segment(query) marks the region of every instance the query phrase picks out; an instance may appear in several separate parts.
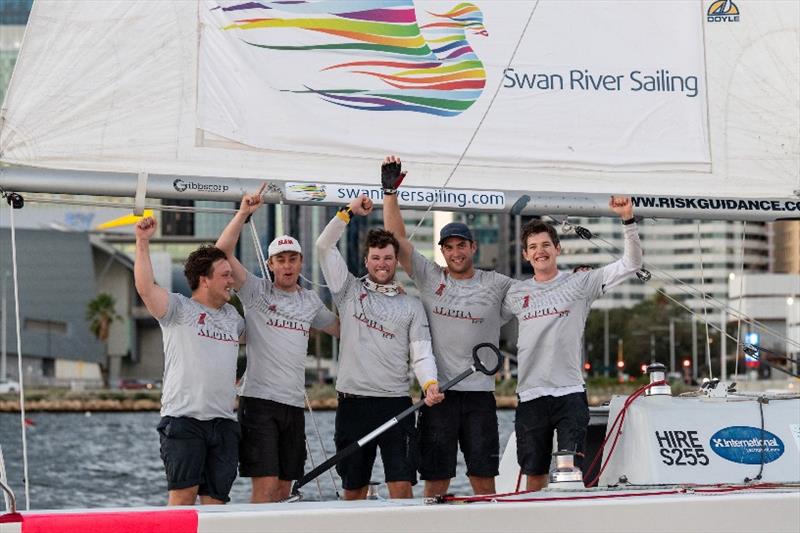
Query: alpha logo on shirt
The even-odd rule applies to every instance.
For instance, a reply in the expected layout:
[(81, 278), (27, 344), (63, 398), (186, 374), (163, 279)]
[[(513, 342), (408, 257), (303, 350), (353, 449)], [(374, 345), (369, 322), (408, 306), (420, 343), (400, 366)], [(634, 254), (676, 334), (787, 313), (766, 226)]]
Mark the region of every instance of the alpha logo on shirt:
[(443, 293), (446, 286), (446, 284), (441, 282), (435, 293), (438, 296), (442, 296)]
[(365, 313), (361, 312), (362, 313), (354, 313), (353, 317), (360, 322), (366, 325), (368, 328), (373, 329), (381, 333), (384, 338), (391, 339), (395, 338), (396, 335), (389, 330), (385, 329), (383, 325), (376, 321), (367, 317)]
[(309, 336), (309, 328), (305, 327), (303, 323), (297, 321), (285, 319), (271, 318), (266, 319), (266, 325), (278, 328), (292, 330), (302, 332), (305, 336)]
[(212, 325), (205, 325), (205, 327), (198, 329), (197, 335), (203, 337), (218, 341), (236, 343), (238, 343), (238, 338), (230, 333), (223, 331)]
[(205, 319), (207, 315), (208, 314), (204, 312), (199, 314), (197, 322), (198, 325), (205, 325)]
[(524, 321), (548, 317), (552, 317), (561, 318), (569, 316), (570, 312), (568, 309), (560, 310), (554, 306), (552, 307), (546, 307), (530, 311), (521, 316), (520, 319)]
[(435, 306), (433, 309), (433, 313), (440, 316), (459, 319), (470, 320), (472, 324), (478, 324), (483, 323), (484, 319), (485, 318), (473, 316), (471, 312), (455, 309), (450, 309), (443, 306)]

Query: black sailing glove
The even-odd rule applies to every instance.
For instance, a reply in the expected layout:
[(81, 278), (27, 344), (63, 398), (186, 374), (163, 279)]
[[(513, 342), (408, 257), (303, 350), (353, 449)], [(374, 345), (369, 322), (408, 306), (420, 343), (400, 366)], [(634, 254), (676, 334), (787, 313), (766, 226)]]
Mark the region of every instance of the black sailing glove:
[(401, 164), (398, 162), (389, 162), (387, 163), (383, 163), (381, 169), (381, 180), (383, 193), (389, 195), (396, 194), (397, 191), (407, 173), (401, 171)]

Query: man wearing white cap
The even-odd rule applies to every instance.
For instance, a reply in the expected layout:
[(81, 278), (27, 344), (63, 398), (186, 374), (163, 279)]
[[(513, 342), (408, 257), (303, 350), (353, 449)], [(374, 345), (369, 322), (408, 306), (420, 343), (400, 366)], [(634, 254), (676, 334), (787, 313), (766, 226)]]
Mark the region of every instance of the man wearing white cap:
[(247, 369), (240, 393), (239, 418), (242, 430), (240, 449), (240, 475), (252, 479), (252, 503), (259, 503), (282, 500), (289, 496), (291, 482), (303, 476), (306, 455), (304, 413), (305, 362), (310, 329), (314, 328), (338, 336), (339, 326), (335, 315), (327, 309), (315, 292), (304, 289), (297, 284), (303, 259), (301, 246), (295, 238), (285, 235), (278, 237), (269, 244), (267, 265), (275, 280), (262, 279), (247, 271), (234, 255), (234, 247), (247, 220), (262, 204), (263, 185), (259, 192), (244, 196), (239, 210), (218, 239), (216, 246), (225, 252), (232, 267), (234, 285), (245, 311)]

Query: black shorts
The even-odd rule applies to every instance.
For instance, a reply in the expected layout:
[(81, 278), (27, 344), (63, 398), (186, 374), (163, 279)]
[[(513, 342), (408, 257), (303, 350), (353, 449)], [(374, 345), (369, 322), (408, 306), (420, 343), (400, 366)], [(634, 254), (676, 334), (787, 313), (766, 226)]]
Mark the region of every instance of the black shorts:
[(239, 424), (234, 420), (219, 418), (206, 421), (202, 421), (187, 417), (176, 417), (164, 416), (157, 427), (160, 438), (160, 454), (165, 467), (169, 491), (199, 486), (198, 494), (207, 496), (228, 503), (230, 489), (236, 477), (236, 469), (238, 461), (238, 447), (241, 434)]
[(499, 459), (499, 446), (498, 425), (495, 398), (493, 392), (469, 391), (446, 391), (444, 400), (435, 406), (422, 408), (420, 416), (420, 442), (421, 458), (420, 477), (424, 480), (441, 480), (453, 478), (456, 474), (457, 455), (459, 444), (465, 459), (468, 476), (491, 477), (498, 475)]
[[(379, 446), (384, 468), (385, 482), (407, 481), (416, 484), (416, 473), (418, 465), (418, 440), (414, 416), (408, 416), (397, 424), (366, 444), (352, 455), (341, 461), (336, 468), (342, 480), (343, 489), (356, 490), (366, 486), (370, 482), (377, 449)], [(337, 452), (360, 439), (410, 406), (412, 400), (408, 397), (369, 397), (343, 398), (340, 394), (335, 421), (335, 441)]]
[(240, 397), (238, 414), (242, 432), (242, 438), (239, 451), (240, 475), (244, 477), (256, 477), (275, 476), (282, 480), (296, 480), (303, 476), (306, 457), (305, 422), (303, 409), (269, 400), (250, 397)]
[(543, 475), (549, 472), (552, 454), (553, 431), (557, 430), (558, 450), (576, 451), (575, 466), (581, 467), (590, 415), (585, 391), (557, 397), (546, 396), (519, 403), (516, 411), (515, 426), (517, 442), (517, 458), (523, 473), (527, 475)]

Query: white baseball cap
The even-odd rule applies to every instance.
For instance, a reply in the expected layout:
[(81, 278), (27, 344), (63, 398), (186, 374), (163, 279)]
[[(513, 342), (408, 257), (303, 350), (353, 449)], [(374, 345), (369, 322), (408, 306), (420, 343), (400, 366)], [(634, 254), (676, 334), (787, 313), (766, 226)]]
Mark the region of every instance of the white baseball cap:
[(268, 258), (283, 252), (294, 252), (302, 254), (302, 250), (298, 241), (294, 238), (288, 235), (283, 235), (274, 239), (270, 244), (268, 248)]

